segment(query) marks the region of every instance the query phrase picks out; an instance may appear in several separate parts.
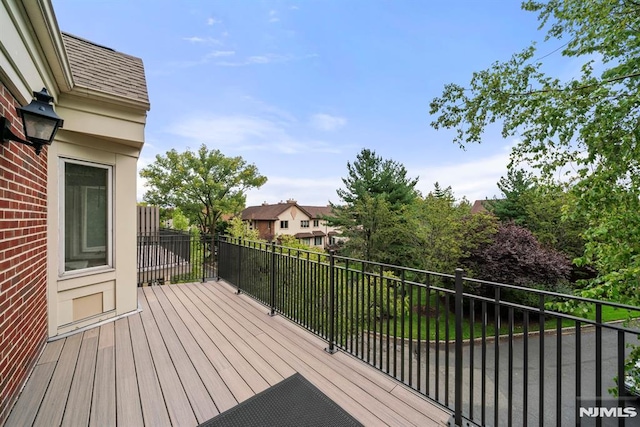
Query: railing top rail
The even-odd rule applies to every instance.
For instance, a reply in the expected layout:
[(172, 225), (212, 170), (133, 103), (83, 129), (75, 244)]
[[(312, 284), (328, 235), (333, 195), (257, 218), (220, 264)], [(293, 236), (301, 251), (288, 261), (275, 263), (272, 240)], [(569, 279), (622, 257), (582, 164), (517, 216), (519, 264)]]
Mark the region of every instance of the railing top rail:
[(640, 307), (604, 300), (599, 300), (573, 295), (537, 289), (502, 283), (483, 280), (466, 277), (463, 277), (463, 281), (507, 289), (525, 291), (534, 294), (558, 298), (566, 299), (578, 302), (593, 304), (605, 305), (609, 307), (617, 308), (627, 310), (640, 312)]

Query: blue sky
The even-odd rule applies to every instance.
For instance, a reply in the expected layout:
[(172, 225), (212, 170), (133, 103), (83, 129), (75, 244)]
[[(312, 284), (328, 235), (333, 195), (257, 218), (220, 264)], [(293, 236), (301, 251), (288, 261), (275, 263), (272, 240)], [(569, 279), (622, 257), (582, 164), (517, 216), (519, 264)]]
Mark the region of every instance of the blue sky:
[[(404, 164), (411, 177), (419, 177), (418, 189), (427, 194), (436, 182), (452, 188), (456, 196), (472, 200), (500, 195), (495, 182), (505, 173), (512, 140), (502, 139), (497, 128), (487, 131), (483, 144), (462, 150), (451, 142), (453, 133), (430, 128), (429, 102), (450, 82), (467, 84), (473, 71), (484, 69), (497, 60), (504, 60), (534, 40), (542, 40), (535, 14), (520, 11), (519, 1), (501, 0), (395, 0), (191, 0), (52, 0), (61, 30), (140, 58), (144, 61), (151, 104), (146, 130), (146, 141), (138, 166), (142, 167), (169, 149), (196, 149), (203, 143), (230, 156), (239, 155), (256, 166), (269, 180), (262, 188), (247, 193), (247, 204), (275, 203), (292, 197), (305, 206), (340, 202), (335, 193), (347, 171), (346, 165), (365, 147), (381, 156)], [(572, 63), (562, 63), (559, 52), (544, 58), (550, 70), (562, 75), (571, 75)], [(539, 46), (540, 57), (553, 51), (563, 43), (554, 39)], [(138, 196), (140, 200), (145, 188), (138, 178)]]

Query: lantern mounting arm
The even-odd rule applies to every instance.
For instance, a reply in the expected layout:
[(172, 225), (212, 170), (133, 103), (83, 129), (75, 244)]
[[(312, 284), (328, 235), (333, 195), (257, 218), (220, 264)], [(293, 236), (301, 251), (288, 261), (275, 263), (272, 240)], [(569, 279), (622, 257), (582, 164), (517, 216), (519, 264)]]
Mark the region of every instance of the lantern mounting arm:
[(36, 154), (40, 154), (42, 148), (42, 144), (35, 143), (20, 138), (12, 132), (10, 127), (10, 123), (8, 119), (0, 116), (0, 142), (5, 143), (11, 141), (18, 142), (35, 148)]

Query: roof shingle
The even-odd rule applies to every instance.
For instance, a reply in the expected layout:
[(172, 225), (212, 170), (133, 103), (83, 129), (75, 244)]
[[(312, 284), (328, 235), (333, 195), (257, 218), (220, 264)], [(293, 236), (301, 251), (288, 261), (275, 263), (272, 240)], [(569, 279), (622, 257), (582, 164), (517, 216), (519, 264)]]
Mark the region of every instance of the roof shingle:
[(67, 33), (61, 33), (65, 46), (73, 78), (77, 85), (108, 94), (119, 96), (133, 100), (149, 103), (144, 67), (141, 59), (133, 56), (127, 55)]

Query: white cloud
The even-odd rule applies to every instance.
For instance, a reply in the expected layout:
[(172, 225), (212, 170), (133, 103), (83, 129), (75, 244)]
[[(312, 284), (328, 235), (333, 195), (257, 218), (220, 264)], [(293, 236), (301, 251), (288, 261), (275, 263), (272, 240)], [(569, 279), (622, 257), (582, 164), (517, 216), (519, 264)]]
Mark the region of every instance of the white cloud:
[(243, 98), (248, 101), (259, 110), (261, 114), (266, 116), (275, 118), (279, 121), (285, 124), (289, 124), (296, 123), (297, 121), (296, 117), (292, 114), (287, 111), (269, 104), (261, 100), (248, 95)]
[(407, 167), (410, 176), (419, 176), (419, 182), (417, 188), (425, 195), (432, 191), (435, 181), (443, 187), (451, 186), (457, 198), (466, 197), (471, 203), (475, 200), (497, 197), (501, 194), (496, 184), (502, 176), (506, 176), (511, 148), (510, 145), (501, 152), (487, 157), (470, 160), (465, 162), (461, 161), (456, 164), (425, 166), (414, 168)]
[(192, 43), (205, 44), (220, 45), (222, 44), (219, 40), (209, 37), (204, 38), (196, 36), (191, 36), (193, 37), (185, 37), (182, 39)]
[(269, 15), (269, 22), (272, 23), (279, 22), (280, 20), (278, 16), (278, 12), (275, 10), (270, 10)]
[(335, 202), (339, 201), (335, 190), (343, 184), (340, 177), (332, 177), (315, 179), (293, 176), (289, 177), (279, 176), (269, 176), (266, 184), (260, 188), (252, 190), (247, 193), (247, 206), (252, 206), (259, 205), (265, 202), (272, 204), (291, 198), (295, 199), (300, 205), (321, 206), (327, 205), (329, 201)]
[(224, 57), (231, 56), (235, 55), (235, 51), (220, 51), (216, 50), (216, 51), (211, 52), (205, 56), (207, 57), (205, 58), (211, 58)]
[(208, 26), (212, 26), (219, 23), (222, 23), (222, 21), (218, 19), (211, 17), (209, 19), (208, 17), (207, 24)]
[(222, 61), (216, 62), (216, 65), (221, 66), (234, 67), (254, 65), (262, 65), (274, 63), (283, 63), (291, 61), (307, 59), (317, 57), (317, 54), (309, 54), (301, 56), (274, 54), (268, 53), (266, 54), (250, 56), (243, 60), (235, 61)]
[(345, 126), (347, 122), (345, 118), (322, 113), (318, 113), (311, 116), (310, 121), (311, 126), (319, 130), (326, 131), (334, 131), (339, 129)]
[[(137, 170), (136, 193), (137, 201), (142, 201), (145, 193), (147, 189), (145, 188), (146, 179), (141, 177), (139, 173), (141, 169), (154, 162), (156, 158), (152, 157), (139, 157), (137, 164)], [(145, 142), (145, 148), (147, 145)]]
[(216, 63), (216, 65), (223, 66), (246, 66), (248, 65), (276, 63), (286, 62), (294, 58), (290, 55), (265, 54), (261, 55), (250, 56), (243, 60), (233, 62), (225, 61), (220, 61)]
[(239, 151), (256, 150), (263, 150), (274, 151), (286, 154), (291, 154), (305, 152), (329, 152), (334, 153), (339, 151), (339, 149), (323, 141), (313, 141), (296, 139), (290, 134), (286, 124), (281, 121), (259, 117), (242, 115), (225, 116), (213, 115), (188, 118), (171, 126), (170, 132), (182, 138), (190, 139), (198, 144), (204, 143), (211, 146), (232, 148)]

